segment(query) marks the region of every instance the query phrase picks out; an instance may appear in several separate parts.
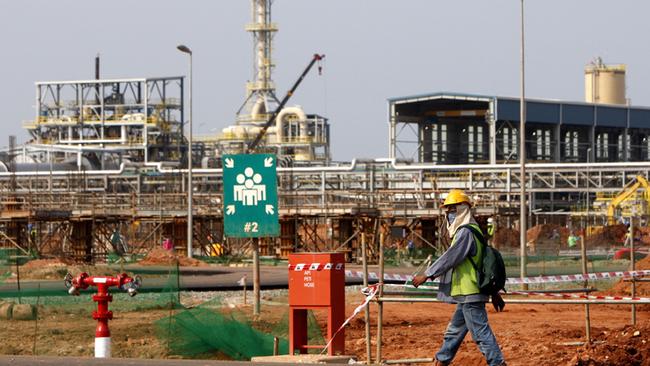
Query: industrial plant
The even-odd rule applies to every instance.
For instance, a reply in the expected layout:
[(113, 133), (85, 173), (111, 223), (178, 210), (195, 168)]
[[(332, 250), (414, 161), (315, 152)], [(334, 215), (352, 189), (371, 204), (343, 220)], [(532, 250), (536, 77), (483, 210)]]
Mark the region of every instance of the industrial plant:
[[(207, 254), (215, 240), (227, 246), (240, 240), (224, 238), (221, 193), (221, 155), (246, 152), (250, 144), (258, 138), (256, 151), (278, 154), (279, 209), (282, 231), (280, 238), (262, 238), (262, 254), (283, 256), (301, 249), (326, 250), (344, 247), (351, 259), (359, 256), (359, 232), (372, 232), (373, 244), (394, 225), (407, 228), (419, 242), (440, 247), (441, 218), (438, 203), (447, 189), (461, 187), (477, 197), (476, 208), (482, 217), (495, 216), (504, 224), (516, 221), (520, 184), (518, 151), (519, 99), (508, 97), (442, 92), (389, 98), (389, 158), (334, 163), (330, 158), (330, 126), (328, 118), (306, 112), (300, 106), (280, 106), (272, 79), (271, 40), (278, 26), (271, 22), (266, 1), (256, 2), (253, 22), (245, 28), (254, 35), (256, 78), (247, 84), (247, 94), (233, 124), (213, 136), (204, 137), (192, 143), (195, 254)], [(145, 252), (163, 237), (172, 237), (179, 250), (186, 250), (187, 137), (183, 127), (187, 118), (185, 77), (104, 80), (98, 77), (94, 80), (37, 82), (35, 92), (38, 103), (34, 120), (24, 125), (33, 138), (29, 143), (11, 148), (3, 161), (2, 185), (7, 198), (2, 215), (4, 246), (74, 257), (83, 261), (102, 261), (112, 249), (109, 239), (116, 230), (131, 238), (130, 250)], [(585, 102), (528, 99), (527, 104), (526, 139), (528, 205), (532, 221), (547, 214), (557, 222), (561, 216), (566, 222), (588, 209), (602, 214), (592, 224), (624, 220), (621, 209), (629, 216), (633, 205), (639, 215), (647, 215), (648, 202), (636, 193), (622, 202), (615, 217), (606, 217), (607, 208), (618, 193), (648, 173), (650, 108), (626, 105), (624, 65), (606, 65), (599, 58), (585, 66)], [(36, 227), (36, 236), (28, 236), (26, 226)]]
[[(309, 73), (320, 73), (325, 55), (316, 52), (295, 75), (293, 85), (275, 85), (274, 36), (280, 29), (271, 16), (272, 0), (251, 0), (251, 18), (244, 30), (251, 34), (253, 69), (241, 100), (232, 119), (205, 136), (192, 134), (191, 49), (179, 44), (178, 49), (190, 57), (189, 75), (103, 79), (99, 54), (95, 60), (95, 77), (85, 80), (39, 81), (34, 84), (34, 116), (22, 125), (30, 137), (21, 144), (12, 135), (0, 155), (0, 279), (16, 279), (18, 304), (24, 301), (20, 286), (20, 260), (56, 260), (82, 272), (59, 276), (69, 295), (83, 296), (86, 288), (96, 287), (97, 312), (96, 354), (111, 356), (108, 320), (112, 321), (110, 286), (132, 297), (148, 287), (131, 265), (160, 265), (156, 257), (162, 250), (174, 260), (148, 272), (157, 286), (148, 309), (156, 311), (155, 328), (167, 353), (141, 356), (146, 358), (222, 356), (240, 360), (289, 349), (305, 355), (311, 348), (343, 350), (347, 347), (371, 362), (370, 344), (377, 348), (376, 361), (382, 363), (382, 323), (401, 329), (384, 335), (384, 348), (392, 356), (406, 357), (403, 344), (428, 352), (431, 345), (425, 343), (430, 311), (390, 313), (395, 322), (381, 318), (388, 302), (436, 302), (425, 291), (439, 291), (440, 282), (426, 282), (416, 292), (413, 280), (454, 244), (444, 202), (452, 189), (461, 190), (478, 227), (486, 233), (484, 245), (499, 249), (512, 276), (505, 283), (513, 289), (507, 304), (528, 304), (508, 336), (516, 338), (525, 333), (528, 320), (539, 316), (550, 322), (561, 318), (570, 305), (585, 305), (586, 341), (582, 344), (582, 322), (566, 332), (542, 334), (559, 341), (552, 347), (583, 346), (571, 365), (583, 365), (580, 357), (620, 332), (642, 355), (647, 334), (633, 335), (637, 328), (591, 333), (590, 317), (607, 319), (610, 308), (590, 316), (590, 304), (632, 305), (633, 324), (637, 326), (637, 304), (647, 330), (648, 289), (636, 292), (636, 277), (650, 275), (650, 268), (635, 269), (635, 254), (645, 256), (650, 242), (650, 106), (634, 106), (626, 94), (626, 64), (609, 64), (599, 56), (584, 62), (584, 101), (529, 98), (436, 90), (436, 85), (418, 95), (391, 96), (386, 100), (387, 156), (336, 161), (332, 156), (332, 131), (345, 128), (308, 105), (296, 105), (292, 99)], [(196, 294), (180, 294), (185, 290), (208, 291), (192, 281), (180, 281), (181, 274), (228, 277), (220, 291), (243, 291), (243, 304), (248, 306), (246, 269), (210, 273), (215, 268), (184, 269), (205, 264), (255, 268), (255, 292), (259, 295), (260, 258), (289, 271), (288, 284), (271, 282), (269, 288), (289, 287), (299, 281), (301, 295), (282, 294), (289, 302), (290, 342), (244, 327), (236, 315), (216, 319), (210, 311), (218, 307), (242, 310), (223, 299), (200, 305)], [(279, 235), (254, 236), (259, 223), (246, 224), (246, 235), (228, 235), (227, 219), (235, 210), (229, 199), (250, 207), (274, 194), (277, 182), (277, 205), (266, 205), (265, 212), (279, 223)], [(307, 328), (327, 329), (328, 346), (308, 346)], [(232, 173), (237, 156), (264, 154), (260, 164)], [(326, 291), (310, 297), (324, 270), (332, 274)], [(370, 304), (377, 307), (377, 339), (370, 341)], [(116, 268), (125, 272), (115, 276), (86, 273), (87, 268)], [(351, 302), (344, 301), (351, 280), (364, 291)], [(232, 351), (230, 344), (212, 347), (211, 337), (227, 343), (229, 336), (244, 346)], [(561, 304), (563, 309), (544, 318), (545, 304)], [(401, 340), (412, 326), (422, 326), (420, 336)], [(387, 363), (404, 364), (436, 361), (410, 358)], [(327, 312), (327, 325), (306, 310)], [(620, 293), (608, 293), (594, 287), (605, 282)], [(146, 346), (149, 341), (132, 340), (126, 335), (123, 344)], [(500, 313), (496, 304), (490, 320), (519, 314)], [(0, 319), (12, 320), (5, 309), (0, 295)], [(365, 321), (347, 323), (365, 308)], [(356, 335), (355, 343), (336, 336), (341, 332)], [(295, 258), (306, 253), (314, 256), (296, 264)], [(276, 169), (270, 182), (262, 168)], [(536, 302), (526, 296), (558, 297)], [(466, 356), (459, 364), (483, 362)], [(521, 348), (519, 343), (504, 350), (509, 354)], [(369, 263), (377, 266), (379, 274), (367, 271)], [(384, 290), (387, 285), (401, 286), (400, 291)], [(121, 357), (142, 357), (122, 350)], [(258, 327), (271, 333), (272, 323)], [(121, 313), (142, 311), (138, 305)], [(524, 351), (541, 358), (542, 351)], [(260, 315), (258, 295), (254, 316)], [(202, 334), (189, 333), (200, 327)]]

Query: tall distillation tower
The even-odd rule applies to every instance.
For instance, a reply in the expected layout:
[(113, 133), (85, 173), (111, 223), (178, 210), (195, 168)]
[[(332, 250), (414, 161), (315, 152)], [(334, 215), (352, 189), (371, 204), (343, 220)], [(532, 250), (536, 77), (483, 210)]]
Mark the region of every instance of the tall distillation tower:
[(271, 22), (271, 10), (272, 0), (251, 0), (251, 9), (253, 22), (246, 25), (246, 31), (252, 33), (254, 45), (254, 81), (246, 83), (246, 99), (244, 103), (237, 113), (237, 122), (244, 124), (250, 124), (259, 125), (266, 122), (267, 113), (272, 105), (278, 106), (279, 102), (275, 94), (275, 86), (271, 78), (272, 70), (274, 66), (272, 59), (272, 41), (274, 34), (278, 30), (277, 25)]
[[(217, 153), (243, 153), (248, 143), (255, 139), (271, 115), (279, 105), (279, 101), (275, 94), (275, 86), (272, 80), (272, 71), (274, 67), (272, 56), (272, 39), (278, 29), (276, 24), (271, 22), (271, 7), (274, 0), (251, 0), (252, 22), (246, 25), (246, 31), (253, 34), (254, 54), (254, 74), (253, 81), (247, 83), (245, 101), (237, 112), (236, 124), (224, 128), (217, 140)], [(294, 161), (313, 162), (326, 162), (330, 160), (329, 141), (329, 124), (327, 118), (314, 114), (307, 114), (300, 106), (284, 107), (277, 115), (275, 125), (269, 127), (261, 144), (261, 150), (274, 153), (281, 157), (286, 157)]]

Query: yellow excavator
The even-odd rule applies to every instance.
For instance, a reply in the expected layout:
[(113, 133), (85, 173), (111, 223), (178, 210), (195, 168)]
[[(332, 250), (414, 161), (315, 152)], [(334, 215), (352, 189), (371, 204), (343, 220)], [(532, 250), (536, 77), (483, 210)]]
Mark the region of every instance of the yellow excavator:
[[(638, 174), (637, 177), (625, 186), (621, 193), (614, 197), (608, 206), (607, 213), (608, 225), (614, 225), (617, 221), (615, 216), (615, 212), (617, 208), (621, 203), (634, 196), (639, 188), (644, 188), (643, 198), (647, 204), (646, 207), (650, 207), (650, 184), (646, 178)], [(639, 214), (644, 214), (643, 212), (639, 212)]]

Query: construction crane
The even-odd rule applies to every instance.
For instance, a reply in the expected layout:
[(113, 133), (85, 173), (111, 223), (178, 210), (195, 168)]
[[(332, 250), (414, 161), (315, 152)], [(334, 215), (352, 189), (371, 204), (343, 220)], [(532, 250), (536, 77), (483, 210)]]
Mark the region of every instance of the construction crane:
[(615, 197), (612, 200), (609, 204), (607, 211), (608, 224), (612, 225), (616, 224), (615, 212), (617, 208), (621, 203), (625, 201), (631, 197), (636, 193), (639, 188), (643, 188), (644, 190), (643, 196), (646, 203), (650, 205), (650, 184), (645, 177), (637, 174), (636, 178), (625, 186), (621, 193), (620, 193)]
[[(289, 91), (287, 93), (278, 106), (273, 112), (254, 140), (249, 143), (246, 153), (250, 154), (255, 151), (259, 143), (266, 133), (267, 129), (274, 124), (278, 114), (284, 107), (293, 94), (304, 78), (316, 62), (320, 61), (326, 56), (319, 54), (314, 54), (312, 59), (308, 65)], [(321, 71), (321, 67), (319, 65), (319, 75)]]

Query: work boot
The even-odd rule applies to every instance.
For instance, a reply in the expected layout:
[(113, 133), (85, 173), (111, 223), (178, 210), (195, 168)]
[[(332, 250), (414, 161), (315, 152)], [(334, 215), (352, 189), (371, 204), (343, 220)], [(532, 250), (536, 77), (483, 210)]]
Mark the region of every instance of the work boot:
[(447, 366), (451, 363), (447, 362), (440, 361), (437, 359), (435, 359), (434, 364), (434, 366)]

